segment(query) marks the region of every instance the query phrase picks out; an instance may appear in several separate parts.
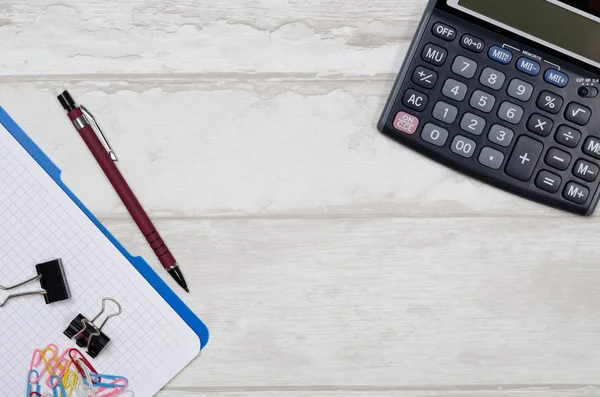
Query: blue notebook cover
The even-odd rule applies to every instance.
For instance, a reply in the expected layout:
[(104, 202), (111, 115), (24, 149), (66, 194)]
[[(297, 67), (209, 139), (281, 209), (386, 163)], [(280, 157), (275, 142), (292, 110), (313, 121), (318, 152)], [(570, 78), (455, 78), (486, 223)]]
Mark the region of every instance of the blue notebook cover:
[(49, 175), (59, 186), (88, 217), (129, 261), (137, 270), (153, 287), (162, 297), (178, 314), (198, 336), (201, 342), (201, 347), (204, 348), (208, 342), (209, 334), (208, 330), (204, 323), (192, 312), (147, 263), (142, 257), (132, 257), (127, 251), (108, 231), (70, 190), (61, 180), (61, 171), (13, 120), (1, 106), (0, 108), (0, 122), (6, 129)]

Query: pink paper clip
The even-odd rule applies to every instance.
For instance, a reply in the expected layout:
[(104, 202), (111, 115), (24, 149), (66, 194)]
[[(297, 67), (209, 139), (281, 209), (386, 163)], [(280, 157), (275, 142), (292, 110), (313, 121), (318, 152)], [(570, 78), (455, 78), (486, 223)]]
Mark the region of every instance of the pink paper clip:
[(31, 371), (35, 369), (37, 369), (41, 362), (42, 358), (41, 354), (42, 350), (40, 349), (35, 349), (33, 353), (32, 358), (30, 364), (29, 371)]
[(94, 381), (97, 385), (103, 385), (98, 388), (97, 392), (99, 397), (114, 397), (127, 390), (128, 386), (128, 380), (124, 377), (103, 375), (93, 374), (105, 379), (110, 378), (114, 379), (110, 382), (108, 384)]
[[(41, 350), (40, 356), (45, 365), (43, 369), (39, 372), (39, 376), (35, 379), (30, 381), (35, 383), (39, 383), (42, 378), (43, 378), (45, 373), (47, 372), (51, 378), (51, 367), (53, 367), (53, 363), (57, 360), (58, 354), (59, 349), (57, 345), (51, 344)], [(46, 352), (51, 350), (52, 354), (51, 358), (46, 360)], [(32, 362), (34, 361), (32, 358)], [(35, 356), (35, 351), (34, 354)]]

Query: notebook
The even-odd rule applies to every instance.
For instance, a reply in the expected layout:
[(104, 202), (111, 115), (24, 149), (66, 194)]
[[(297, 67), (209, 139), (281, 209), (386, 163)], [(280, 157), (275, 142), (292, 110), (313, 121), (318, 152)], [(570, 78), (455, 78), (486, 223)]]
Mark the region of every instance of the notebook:
[[(197, 356), (206, 340), (199, 339), (208, 335), (204, 325), (185, 307), (148, 266), (145, 262), (135, 263), (136, 258), (127, 257), (125, 252), (78, 203), (69, 191), (59, 185), (59, 170), (54, 177), (48, 167), (55, 167), (0, 108), (0, 285), (13, 285), (36, 275), (34, 265), (58, 258), (62, 259), (71, 294), (71, 299), (49, 305), (39, 295), (10, 300), (0, 311), (0, 389), (3, 395), (15, 396), (24, 394), (29, 364), (34, 350), (55, 342), (61, 350), (77, 346), (62, 333), (79, 313), (92, 317), (100, 312), (102, 299), (107, 297), (115, 298), (122, 306), (123, 314), (108, 321), (102, 331), (112, 339), (93, 364), (104, 372), (126, 376), (137, 397), (152, 396)], [(39, 290), (39, 283), (35, 283), (24, 290)], [(8, 295), (0, 290), (0, 302)]]

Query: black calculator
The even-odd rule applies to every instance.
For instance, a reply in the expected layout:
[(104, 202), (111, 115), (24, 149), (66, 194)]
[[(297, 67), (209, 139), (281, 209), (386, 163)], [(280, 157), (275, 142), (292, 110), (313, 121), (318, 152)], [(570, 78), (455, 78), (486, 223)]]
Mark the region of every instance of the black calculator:
[(379, 123), (378, 129), (389, 137), (453, 169), (510, 192), (538, 202), (581, 215), (593, 215), (600, 195), (600, 0), (430, 0)]

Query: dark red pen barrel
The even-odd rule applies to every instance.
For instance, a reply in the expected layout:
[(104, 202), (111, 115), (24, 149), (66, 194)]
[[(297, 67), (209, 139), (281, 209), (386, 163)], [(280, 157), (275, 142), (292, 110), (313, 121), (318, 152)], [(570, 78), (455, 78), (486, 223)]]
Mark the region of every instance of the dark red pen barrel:
[(90, 125), (81, 126), (77, 121), (83, 116), (80, 107), (68, 112), (68, 116), (75, 126), (85, 143), (100, 166), (118, 195), (134, 220), (140, 230), (145, 237), (164, 268), (168, 269), (175, 265), (176, 261), (139, 202), (101, 142), (96, 133)]

